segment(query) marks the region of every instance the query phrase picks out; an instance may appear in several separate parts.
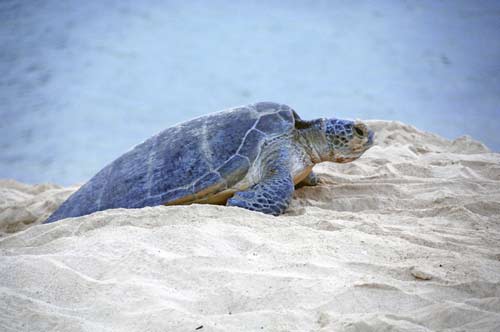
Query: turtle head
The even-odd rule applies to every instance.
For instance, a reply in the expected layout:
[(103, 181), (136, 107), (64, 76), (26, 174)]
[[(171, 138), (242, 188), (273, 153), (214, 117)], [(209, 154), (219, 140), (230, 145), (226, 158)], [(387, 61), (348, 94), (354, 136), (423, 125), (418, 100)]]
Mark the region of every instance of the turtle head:
[(324, 134), (325, 134), (328, 147), (321, 157), (322, 161), (329, 161), (343, 163), (352, 161), (358, 158), (368, 149), (373, 145), (374, 139), (374, 133), (363, 123), (359, 121), (355, 121), (335, 119), (326, 119), (324, 123)]

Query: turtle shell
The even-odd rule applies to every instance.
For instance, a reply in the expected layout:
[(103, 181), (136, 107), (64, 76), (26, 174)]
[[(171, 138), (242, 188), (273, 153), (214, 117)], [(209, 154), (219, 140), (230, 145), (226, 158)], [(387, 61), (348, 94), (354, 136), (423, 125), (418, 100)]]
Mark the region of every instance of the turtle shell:
[(69, 217), (74, 217), (112, 208), (136, 208), (166, 204), (179, 204), (206, 200), (216, 194), (229, 189), (243, 179), (261, 151), (262, 143), (267, 139), (292, 131), (297, 115), (290, 107), (278, 103), (262, 102), (206, 115), (177, 125), (167, 129), (136, 146), (104, 168), (64, 202), (56, 212), (49, 217), (46, 222), (50, 222)]

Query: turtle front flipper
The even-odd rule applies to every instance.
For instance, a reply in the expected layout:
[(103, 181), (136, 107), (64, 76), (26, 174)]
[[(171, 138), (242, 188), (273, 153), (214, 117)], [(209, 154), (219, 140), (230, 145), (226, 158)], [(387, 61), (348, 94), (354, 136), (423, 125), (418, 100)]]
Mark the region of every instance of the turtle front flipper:
[(315, 186), (319, 183), (319, 179), (317, 175), (312, 171), (311, 171), (306, 178), (304, 178), (299, 184), (298, 182), (298, 186)]
[(249, 189), (244, 191), (236, 192), (234, 196), (227, 201), (227, 206), (235, 206), (247, 209), (277, 216), (285, 212), (292, 199), (294, 188), (293, 180), (288, 166), (289, 160), (287, 151), (280, 151), (277, 158), (268, 163), (265, 168), (264, 176), (261, 181), (253, 186)]

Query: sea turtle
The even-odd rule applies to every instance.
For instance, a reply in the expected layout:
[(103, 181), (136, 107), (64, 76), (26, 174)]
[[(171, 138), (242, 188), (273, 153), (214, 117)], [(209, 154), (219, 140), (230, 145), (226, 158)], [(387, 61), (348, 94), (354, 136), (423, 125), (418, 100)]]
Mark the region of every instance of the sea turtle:
[(290, 203), (295, 184), (316, 185), (318, 180), (312, 169), (315, 164), (326, 161), (345, 163), (357, 159), (373, 144), (373, 133), (364, 123), (345, 120), (323, 118), (309, 121), (302, 120), (294, 110), (287, 105), (269, 102), (260, 102), (214, 113), (182, 123), (167, 129), (136, 146), (100, 171), (62, 204), (45, 222), (52, 222), (65, 218), (85, 215), (98, 211), (115, 208), (139, 208), (147, 206), (199, 203), (225, 204), (274, 215), (282, 214)]

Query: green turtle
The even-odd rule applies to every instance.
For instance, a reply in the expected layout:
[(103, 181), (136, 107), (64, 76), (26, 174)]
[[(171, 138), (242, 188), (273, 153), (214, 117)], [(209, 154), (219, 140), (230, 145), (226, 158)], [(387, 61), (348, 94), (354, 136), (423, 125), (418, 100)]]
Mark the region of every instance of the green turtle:
[(105, 167), (65, 201), (45, 222), (52, 222), (65, 218), (85, 215), (98, 211), (115, 208), (139, 208), (148, 206), (198, 203), (225, 204), (274, 215), (282, 214), (290, 204), (295, 184), (315, 185), (319, 181), (312, 169), (315, 164), (326, 161), (343, 163), (358, 159), (373, 143), (374, 133), (363, 123), (346, 120), (321, 118), (309, 121), (302, 120), (296, 112), (287, 105), (269, 102), (260, 102), (214, 113), (185, 122), (169, 128), (139, 144)]

